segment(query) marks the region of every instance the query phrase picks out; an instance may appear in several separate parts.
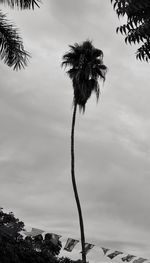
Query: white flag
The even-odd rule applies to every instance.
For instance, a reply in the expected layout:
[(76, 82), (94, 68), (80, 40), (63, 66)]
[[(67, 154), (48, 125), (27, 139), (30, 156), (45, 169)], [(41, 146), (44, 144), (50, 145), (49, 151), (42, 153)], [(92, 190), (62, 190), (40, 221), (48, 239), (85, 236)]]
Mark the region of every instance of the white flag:
[(87, 254), (95, 245), (87, 243), (85, 243), (85, 253)]
[(123, 262), (124, 261), (129, 262), (135, 257), (136, 257), (136, 256), (128, 254), (127, 256), (121, 258)]
[(121, 254), (123, 254), (123, 252), (118, 251), (114, 251), (114, 252), (106, 256), (109, 257), (111, 259), (112, 259), (117, 256)]
[(27, 236), (32, 236), (32, 232), (30, 231), (28, 231), (24, 230), (23, 233), (24, 234)]
[(33, 229), (29, 232), (28, 231), (24, 231), (24, 234), (27, 236), (36, 236), (42, 234), (44, 231), (40, 229), (35, 228), (31, 228)]
[(142, 263), (148, 259), (142, 258), (141, 257), (139, 258), (134, 260), (133, 263)]
[(103, 252), (105, 256), (110, 249), (102, 247), (100, 248), (104, 251)]
[(42, 234), (44, 231), (40, 229), (34, 228), (32, 228), (31, 233), (32, 231), (32, 236), (36, 236)]
[(69, 251), (67, 252), (71, 252), (75, 246), (79, 241), (71, 238), (68, 238), (68, 239), (64, 248), (64, 250)]

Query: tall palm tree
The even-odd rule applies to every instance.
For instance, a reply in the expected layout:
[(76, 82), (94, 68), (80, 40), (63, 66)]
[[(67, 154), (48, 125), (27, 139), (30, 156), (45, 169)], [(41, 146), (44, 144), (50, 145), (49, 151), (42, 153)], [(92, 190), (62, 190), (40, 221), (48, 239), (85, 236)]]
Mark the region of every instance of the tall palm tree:
[[(22, 38), (19, 36), (17, 28), (12, 25), (6, 18), (6, 15), (4, 14), (0, 11), (0, 57), (4, 62), (7, 65), (15, 70), (21, 69), (22, 67), (24, 68), (27, 64), (28, 59), (30, 55), (29, 54), (24, 48)], [(32, 8), (33, 10), (35, 5), (39, 6), (38, 5), (39, 0), (0, 0), (0, 3), (5, 4), (6, 4), (12, 8), (17, 7), (22, 10), (23, 9), (29, 9)]]
[(73, 189), (78, 211), (80, 228), (81, 235), (82, 255), (82, 259), (83, 263), (86, 263), (85, 239), (83, 219), (81, 207), (78, 193), (77, 188), (75, 176), (75, 165), (74, 142), (74, 133), (76, 116), (77, 106), (79, 106), (79, 110), (84, 113), (87, 100), (88, 100), (93, 92), (95, 92), (98, 101), (99, 95), (99, 85), (98, 81), (100, 77), (100, 79), (105, 80), (105, 76), (107, 69), (103, 62), (103, 52), (99, 49), (98, 49), (93, 46), (91, 41), (87, 40), (80, 44), (76, 44), (70, 46), (70, 51), (63, 55), (63, 59), (62, 66), (69, 67), (69, 70), (66, 71), (68, 75), (72, 81), (74, 94), (73, 104), (74, 106), (72, 119), (71, 138), (71, 173)]

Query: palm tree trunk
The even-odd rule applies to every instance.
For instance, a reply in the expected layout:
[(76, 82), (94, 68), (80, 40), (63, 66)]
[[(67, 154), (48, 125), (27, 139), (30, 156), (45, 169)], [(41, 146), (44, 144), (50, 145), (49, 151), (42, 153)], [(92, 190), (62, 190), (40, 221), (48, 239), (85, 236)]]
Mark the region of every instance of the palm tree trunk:
[(80, 202), (78, 194), (76, 182), (75, 177), (75, 164), (74, 147), (74, 133), (75, 123), (76, 115), (77, 105), (75, 102), (74, 107), (74, 109), (72, 119), (71, 137), (71, 173), (73, 189), (76, 202), (78, 211), (79, 218), (80, 230), (81, 236), (82, 254), (82, 262), (85, 263), (86, 263), (85, 243), (84, 227), (82, 213)]

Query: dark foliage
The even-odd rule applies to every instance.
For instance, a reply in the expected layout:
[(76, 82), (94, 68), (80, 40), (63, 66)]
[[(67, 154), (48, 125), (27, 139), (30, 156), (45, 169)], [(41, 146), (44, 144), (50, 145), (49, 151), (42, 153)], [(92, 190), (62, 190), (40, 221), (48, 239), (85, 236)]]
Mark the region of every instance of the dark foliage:
[(46, 234), (44, 238), (40, 235), (33, 237), (26, 237), (24, 240), (23, 237), (20, 233), (24, 227), (24, 223), (20, 221), (14, 217), (13, 213), (4, 213), (2, 209), (0, 212), (0, 263), (55, 263), (59, 263), (57, 257), (56, 257), (59, 253), (62, 245), (60, 241), (56, 244), (54, 244), (51, 238), (51, 234)]
[(23, 68), (27, 65), (27, 63), (29, 55), (24, 49), (22, 40), (20, 36), (18, 35), (17, 30), (14, 26), (7, 21), (5, 15), (3, 15), (0, 11), (0, 56), (1, 58), (4, 62), (6, 64), (10, 67), (13, 67), (15, 71), (16, 70)]
[(97, 100), (99, 97), (99, 87), (98, 80), (99, 78), (103, 80), (105, 80), (105, 74), (107, 69), (105, 65), (103, 63), (103, 52), (99, 49), (98, 49), (93, 46), (91, 41), (87, 40), (80, 44), (75, 43), (74, 45), (70, 45), (70, 51), (66, 53), (63, 57), (63, 59), (62, 66), (69, 67), (69, 69), (67, 73), (72, 81), (73, 85), (74, 93), (74, 104), (76, 104), (79, 106), (80, 110), (85, 110), (85, 105), (87, 101), (90, 97), (93, 91), (94, 92), (96, 93)]
[[(22, 38), (19, 36), (17, 28), (15, 27), (7, 20), (5, 15), (0, 11), (0, 57), (4, 62), (4, 63), (10, 67), (13, 67), (14, 70), (17, 70), (23, 68), (27, 65), (28, 59), (30, 57), (28, 52), (24, 49)], [(6, 4), (12, 8), (17, 7), (22, 10), (23, 9), (34, 9), (35, 5), (39, 7), (40, 6), (38, 4), (39, 0), (0, 0), (0, 3), (5, 4)]]
[(38, 6), (39, 8), (38, 2), (39, 4), (40, 0), (0, 0), (0, 3), (5, 4), (11, 7), (11, 8), (18, 7), (20, 9), (30, 9), (32, 8), (33, 10), (35, 6)]
[(148, 0), (111, 0), (111, 2), (118, 16), (118, 17), (123, 16), (127, 17), (127, 22), (121, 26), (117, 28), (117, 32), (120, 32), (125, 35), (125, 42), (131, 44), (141, 44), (141, 46), (137, 49), (136, 58), (142, 60), (149, 61), (150, 57), (150, 1)]

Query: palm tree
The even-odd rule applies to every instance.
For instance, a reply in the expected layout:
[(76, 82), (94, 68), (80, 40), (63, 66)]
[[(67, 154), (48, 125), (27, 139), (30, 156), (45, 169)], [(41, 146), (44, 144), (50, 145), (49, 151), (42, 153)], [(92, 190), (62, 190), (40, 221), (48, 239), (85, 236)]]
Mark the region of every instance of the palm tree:
[(99, 95), (99, 89), (98, 78), (105, 80), (105, 76), (107, 69), (103, 62), (103, 52), (99, 49), (98, 49), (93, 46), (91, 41), (87, 40), (80, 44), (76, 44), (70, 46), (70, 51), (63, 55), (63, 59), (62, 66), (69, 67), (69, 70), (67, 70), (67, 74), (72, 81), (74, 94), (73, 104), (74, 106), (72, 119), (71, 138), (71, 173), (73, 189), (78, 211), (81, 236), (82, 255), (82, 259), (83, 263), (86, 263), (85, 240), (84, 227), (81, 207), (78, 193), (77, 188), (75, 176), (75, 165), (74, 142), (74, 133), (76, 116), (77, 106), (79, 106), (79, 110), (84, 113), (87, 100), (88, 100), (93, 92), (95, 92), (98, 101)]
[[(19, 36), (17, 28), (15, 27), (10, 23), (8, 21), (5, 14), (3, 14), (0, 10), (0, 57), (4, 62), (4, 63), (10, 67), (13, 67), (14, 70), (17, 70), (23, 68), (27, 65), (28, 58), (30, 57), (29, 53), (24, 49), (22, 38)], [(39, 6), (38, 4), (39, 0), (0, 0), (0, 3), (5, 4), (6, 4), (12, 8), (17, 7), (22, 10), (23, 9), (29, 9), (32, 8), (33, 10), (35, 5)]]

